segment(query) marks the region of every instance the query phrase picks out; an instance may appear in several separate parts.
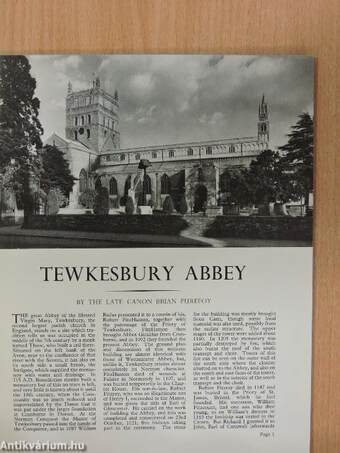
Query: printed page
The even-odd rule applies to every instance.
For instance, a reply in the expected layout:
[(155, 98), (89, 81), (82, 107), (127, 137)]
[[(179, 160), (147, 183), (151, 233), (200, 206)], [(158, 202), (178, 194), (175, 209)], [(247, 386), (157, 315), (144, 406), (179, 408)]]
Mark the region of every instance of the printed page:
[(0, 325), (3, 400), (0, 410), (0, 450), (41, 450), (110, 451), (152, 453), (226, 451), (241, 453), (305, 453), (309, 452), (311, 388), (313, 166), (313, 58), (300, 56), (138, 55), (37, 55), (29, 56), (0, 56), (0, 158), (1, 180), (0, 267), (2, 293)]

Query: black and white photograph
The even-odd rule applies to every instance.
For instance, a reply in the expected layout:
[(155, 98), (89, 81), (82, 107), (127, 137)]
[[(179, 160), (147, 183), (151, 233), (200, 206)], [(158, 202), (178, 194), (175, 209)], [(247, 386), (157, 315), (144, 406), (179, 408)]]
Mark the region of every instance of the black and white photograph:
[(310, 247), (312, 243), (313, 203), (314, 59), (306, 56), (168, 55), (8, 55), (0, 56), (0, 248), (217, 247)]

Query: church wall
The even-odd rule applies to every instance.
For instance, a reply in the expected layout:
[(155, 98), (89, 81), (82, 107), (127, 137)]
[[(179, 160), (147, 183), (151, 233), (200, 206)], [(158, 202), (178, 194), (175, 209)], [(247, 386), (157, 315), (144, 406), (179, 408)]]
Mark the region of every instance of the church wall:
[[(235, 138), (168, 145), (135, 148), (124, 150), (120, 149), (119, 134), (119, 103), (117, 91), (112, 95), (102, 89), (98, 76), (93, 82), (90, 89), (74, 92), (70, 83), (66, 100), (66, 137), (71, 140), (77, 140), (89, 147), (92, 162), (100, 153), (100, 166), (96, 171), (104, 187), (110, 188), (110, 180), (113, 176), (117, 183), (117, 194), (110, 195), (112, 205), (118, 205), (120, 199), (126, 194), (125, 187), (128, 176), (133, 180), (137, 174), (139, 161), (144, 158), (152, 164), (146, 169), (151, 181), (151, 200), (154, 207), (161, 208), (167, 195), (171, 195), (178, 208), (179, 199), (185, 194), (188, 206), (193, 204), (199, 193), (204, 205), (216, 207), (220, 193), (220, 177), (227, 168), (238, 167), (247, 167), (263, 150), (268, 148), (269, 136), (269, 122), (268, 107), (264, 95), (259, 105), (258, 118), (258, 134), (254, 137)], [(89, 154), (77, 148), (77, 144), (70, 144), (67, 153), (72, 173), (77, 179), (81, 170), (89, 170)], [(170, 178), (170, 194), (162, 193), (161, 177), (165, 174)], [(76, 204), (79, 196), (79, 181), (75, 182), (72, 198)], [(84, 124), (78, 119), (84, 116)], [(87, 118), (91, 114), (91, 121)], [(80, 127), (84, 129), (82, 135)]]
[[(193, 200), (198, 186), (203, 185), (207, 191), (207, 200), (206, 204), (209, 206), (216, 206), (218, 201), (219, 187), (219, 178), (225, 169), (235, 167), (247, 167), (255, 156), (244, 156), (242, 157), (234, 157), (226, 159), (206, 159), (203, 161), (195, 160), (163, 162), (147, 168), (147, 173), (150, 177), (151, 181), (152, 193), (151, 197), (154, 207), (160, 209), (167, 194), (161, 194), (161, 177), (165, 174), (170, 178), (178, 174), (183, 171), (185, 172), (185, 194), (187, 203), (189, 207), (193, 204)], [(109, 189), (109, 181), (112, 176), (116, 178), (118, 190), (118, 201), (124, 194), (126, 180), (130, 175), (132, 179), (137, 175), (138, 164), (125, 164), (100, 167), (97, 169), (97, 173), (101, 178), (102, 184)], [(202, 177), (200, 178), (198, 174), (199, 168), (202, 168)]]

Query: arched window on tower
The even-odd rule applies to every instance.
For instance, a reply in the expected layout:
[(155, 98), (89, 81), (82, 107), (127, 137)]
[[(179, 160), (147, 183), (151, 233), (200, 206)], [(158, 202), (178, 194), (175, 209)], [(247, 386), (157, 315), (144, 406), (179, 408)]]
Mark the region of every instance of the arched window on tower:
[(91, 124), (91, 116), (89, 113), (88, 118), (88, 124)]
[(171, 184), (169, 176), (167, 174), (163, 174), (161, 178), (161, 194), (169, 194), (171, 190)]
[(74, 131), (74, 138), (77, 142), (78, 138), (78, 132), (76, 131)]
[(187, 151), (187, 156), (193, 156), (193, 149), (192, 148), (188, 148)]
[(117, 182), (115, 178), (113, 177), (112, 176), (109, 182), (109, 195), (117, 195), (118, 193)]
[(81, 124), (84, 125), (85, 121), (84, 116), (81, 116)]
[(87, 187), (87, 173), (84, 168), (80, 171), (79, 178), (79, 192), (81, 193), (85, 191)]
[(78, 124), (78, 118), (76, 115), (74, 122), (75, 126), (79, 125)]
[(90, 129), (87, 129), (87, 137), (89, 140), (90, 136)]

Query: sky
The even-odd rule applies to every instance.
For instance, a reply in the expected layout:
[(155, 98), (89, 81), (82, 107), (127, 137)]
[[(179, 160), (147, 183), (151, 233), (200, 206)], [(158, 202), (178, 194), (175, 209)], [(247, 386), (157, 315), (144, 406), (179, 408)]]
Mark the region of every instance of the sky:
[(257, 124), (258, 106), (263, 93), (268, 103), (270, 115), (270, 145), (272, 149), (286, 143), (291, 126), (296, 123), (298, 115), (306, 110), (313, 115), (313, 93), (314, 89), (313, 58), (301, 56), (233, 56), (211, 55), (30, 55), (31, 71), (37, 82), (36, 94), (41, 102), (39, 118), (44, 129), (44, 140), (54, 132), (65, 137), (65, 102), (68, 80), (72, 83), (74, 91), (91, 87), (94, 76), (99, 76), (103, 87), (112, 94), (117, 88), (120, 102), (120, 125), (121, 147), (144, 146), (257, 135)]

